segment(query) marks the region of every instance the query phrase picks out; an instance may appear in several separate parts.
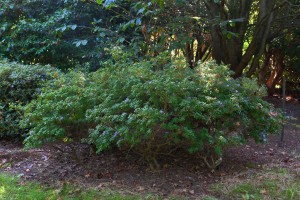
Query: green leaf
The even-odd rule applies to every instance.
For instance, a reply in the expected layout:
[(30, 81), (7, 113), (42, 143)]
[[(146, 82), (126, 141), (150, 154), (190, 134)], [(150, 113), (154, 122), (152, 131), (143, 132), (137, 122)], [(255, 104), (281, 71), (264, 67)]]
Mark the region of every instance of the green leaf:
[(76, 43), (75, 41), (76, 47), (79, 47), (81, 45), (81, 41), (77, 41)]
[(143, 13), (145, 10), (145, 8), (142, 8), (138, 10), (137, 15)]
[(157, 3), (160, 7), (161, 8), (165, 7), (164, 6), (164, 0), (152, 0), (153, 3)]
[(61, 28), (62, 31), (65, 31), (67, 28), (65, 24), (64, 27)]
[(123, 43), (125, 40), (125, 38), (120, 38), (116, 41), (119, 43)]
[(131, 20), (122, 26), (122, 30), (125, 31), (130, 25), (130, 27), (134, 27), (135, 23), (135, 20)]
[(105, 7), (110, 7), (114, 5), (114, 2), (117, 0), (106, 0), (104, 4)]
[(141, 18), (137, 18), (136, 21), (136, 25), (141, 25)]
[(82, 39), (81, 44), (85, 46), (86, 45), (88, 41), (87, 40), (83, 40)]
[(100, 37), (104, 37), (106, 34), (102, 32), (100, 33)]
[(70, 28), (73, 30), (75, 30), (77, 27), (76, 23), (75, 25), (70, 25)]

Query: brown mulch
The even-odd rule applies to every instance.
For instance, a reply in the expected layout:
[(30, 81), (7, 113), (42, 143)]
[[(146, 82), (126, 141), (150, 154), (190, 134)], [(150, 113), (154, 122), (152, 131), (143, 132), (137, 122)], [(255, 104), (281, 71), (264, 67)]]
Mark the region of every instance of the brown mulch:
[[(174, 196), (181, 197), (186, 197), (190, 199), (199, 199), (204, 195), (209, 193), (210, 185), (220, 181), (227, 177), (241, 175), (249, 170), (259, 170), (266, 166), (270, 166), (274, 165), (300, 172), (300, 103), (297, 101), (291, 101), (286, 104), (287, 115), (296, 119), (288, 121), (285, 127), (284, 143), (280, 143), (280, 135), (272, 135), (266, 144), (256, 144), (252, 141), (243, 146), (233, 147), (225, 150), (223, 162), (218, 170), (212, 173), (204, 167), (202, 161), (189, 156), (184, 155), (179, 152), (178, 158), (163, 158), (159, 161), (163, 167), (160, 171), (153, 172), (148, 168), (147, 164), (136, 155), (131, 153), (125, 153), (115, 150), (97, 155), (91, 154), (89, 146), (84, 144), (75, 144), (78, 151), (79, 162), (70, 153), (63, 153), (56, 149), (47, 146), (40, 149), (34, 149), (27, 151), (22, 150), (22, 144), (17, 142), (9, 141), (4, 140), (0, 141), (0, 172), (5, 172), (14, 174), (25, 180), (35, 180), (47, 185), (60, 185), (67, 182), (87, 187), (108, 188), (131, 194), (145, 194), (150, 193), (165, 197)], [(277, 106), (281, 105), (279, 99), (267, 99)], [(64, 151), (68, 152), (68, 148)]]

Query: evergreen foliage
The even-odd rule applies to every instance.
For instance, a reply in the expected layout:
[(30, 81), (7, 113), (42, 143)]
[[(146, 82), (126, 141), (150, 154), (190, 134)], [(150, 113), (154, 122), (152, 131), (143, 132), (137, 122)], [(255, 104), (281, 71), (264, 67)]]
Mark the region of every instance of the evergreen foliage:
[(0, 63), (0, 137), (8, 137), (24, 136), (26, 129), (21, 129), (18, 123), (20, 119), (23, 114), (19, 107), (19, 106), (23, 106), (30, 102), (33, 99), (37, 98), (38, 95), (41, 94), (41, 89), (47, 80), (53, 79), (59, 72), (53, 68), (49, 66), (31, 65), (24, 65), (16, 63), (12, 63), (2, 60)]
[(158, 167), (157, 158), (160, 154), (167, 154), (178, 148), (184, 149), (190, 153), (200, 155), (209, 166), (213, 168), (217, 165), (216, 161), (220, 159), (224, 146), (245, 142), (249, 138), (253, 138), (258, 142), (265, 142), (267, 135), (275, 132), (279, 127), (279, 115), (274, 114), (273, 107), (260, 98), (265, 94), (265, 89), (261, 87), (253, 80), (247, 78), (235, 79), (230, 77), (231, 73), (226, 66), (218, 65), (213, 62), (199, 64), (199, 67), (193, 70), (186, 66), (183, 59), (178, 59), (167, 63), (165, 57), (161, 56), (151, 61), (144, 61), (135, 63), (110, 65), (93, 73), (88, 78), (81, 73), (73, 72), (64, 75), (43, 89), (41, 95), (27, 106), (23, 123), (31, 127), (30, 132), (25, 141), (27, 146), (36, 146), (59, 139), (65, 141), (78, 137), (74, 129), (81, 128), (90, 127), (88, 135), (80, 135), (80, 138), (95, 144), (98, 152), (104, 151), (113, 147), (118, 147), (124, 150), (133, 150), (141, 154), (150, 164), (154, 168)]

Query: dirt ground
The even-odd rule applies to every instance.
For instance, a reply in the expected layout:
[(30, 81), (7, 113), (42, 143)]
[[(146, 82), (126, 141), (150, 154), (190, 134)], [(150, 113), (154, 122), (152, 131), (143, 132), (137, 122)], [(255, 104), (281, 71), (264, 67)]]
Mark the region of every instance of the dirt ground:
[[(145, 194), (150, 193), (165, 197), (175, 196), (180, 197), (186, 197), (189, 199), (201, 199), (203, 196), (211, 193), (210, 186), (215, 183), (234, 177), (238, 177), (252, 170), (258, 171), (266, 166), (277, 166), (295, 171), (300, 172), (300, 101), (290, 100), (286, 106), (286, 112), (289, 119), (285, 126), (284, 143), (280, 143), (280, 135), (272, 135), (266, 144), (256, 144), (251, 141), (243, 146), (233, 147), (225, 150), (223, 161), (219, 169), (212, 173), (202, 165), (202, 161), (189, 156), (179, 156), (182, 158), (162, 158), (160, 161), (163, 167), (161, 171), (153, 172), (148, 168), (146, 163), (137, 156), (131, 153), (123, 153), (117, 150), (103, 153), (99, 155), (90, 155), (90, 150), (88, 146), (83, 144), (75, 144), (79, 153), (80, 161), (74, 159), (71, 154), (63, 153), (56, 149), (47, 146), (40, 149), (34, 149), (27, 151), (23, 151), (21, 143), (4, 140), (0, 141), (0, 172), (12, 173), (20, 177), (24, 180), (34, 180), (47, 185), (58, 186), (67, 182), (80, 185), (80, 186), (115, 189), (121, 192), (132, 194)], [(277, 106), (280, 106), (280, 99), (267, 99)], [(64, 150), (68, 153), (68, 148)]]

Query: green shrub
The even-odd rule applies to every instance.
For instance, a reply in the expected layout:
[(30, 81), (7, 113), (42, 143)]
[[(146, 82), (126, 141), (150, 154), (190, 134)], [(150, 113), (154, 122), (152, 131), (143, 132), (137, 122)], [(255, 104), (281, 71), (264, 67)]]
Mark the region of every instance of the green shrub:
[(223, 146), (242, 142), (251, 137), (258, 141), (264, 142), (267, 134), (276, 131), (279, 127), (277, 123), (278, 117), (270, 114), (274, 108), (260, 98), (265, 94), (265, 89), (257, 85), (256, 81), (245, 78), (235, 80), (231, 78), (231, 72), (224, 66), (219, 66), (214, 63), (200, 64), (198, 68), (193, 70), (181, 64), (174, 64), (161, 70), (152, 70), (157, 67), (150, 62), (142, 62), (134, 65), (120, 68), (113, 67), (100, 70), (94, 74), (93, 79), (101, 93), (102, 103), (87, 111), (87, 117), (97, 125), (90, 132), (90, 142), (95, 143), (99, 152), (116, 145), (122, 148), (133, 149), (140, 153), (154, 168), (159, 166), (156, 160), (158, 155), (171, 153), (172, 149), (183, 148), (189, 152), (199, 154), (210, 168), (214, 168), (219, 164)]
[[(240, 143), (252, 138), (259, 142), (265, 142), (267, 135), (276, 131), (279, 127), (278, 119), (280, 115), (273, 113), (273, 107), (260, 98), (266, 94), (265, 88), (259, 87), (255, 80), (245, 78), (237, 79), (231, 79), (231, 73), (226, 66), (219, 66), (213, 62), (201, 64), (194, 70), (187, 67), (181, 61), (167, 62), (159, 58), (148, 62), (143, 62), (108, 66), (93, 73), (89, 77), (81, 73), (72, 72), (62, 76), (42, 90), (42, 94), (28, 105), (23, 123), (32, 127), (26, 141), (27, 146), (34, 146), (57, 140), (67, 140), (75, 137), (74, 132), (85, 132), (90, 127), (88, 141), (96, 145), (97, 151), (100, 152), (116, 146), (125, 150), (134, 150), (143, 156), (153, 168), (158, 168), (157, 157), (161, 154), (170, 154), (178, 148), (184, 149), (190, 153), (199, 155), (210, 168), (215, 168), (221, 161), (222, 151), (225, 146)], [(86, 138), (85, 133), (78, 138)], [(158, 68), (157, 63), (161, 64)]]
[(25, 140), (26, 146), (39, 146), (44, 143), (57, 141), (58, 140), (66, 142), (71, 140), (83, 138), (87, 136), (88, 124), (85, 115), (86, 110), (93, 107), (94, 103), (95, 103), (92, 97), (94, 95), (98, 96), (97, 91), (93, 91), (93, 89), (88, 87), (91, 83), (87, 75), (81, 72), (71, 71), (65, 74), (61, 74), (54, 80), (50, 82), (43, 88), (41, 93), (36, 100), (34, 100), (24, 107), (25, 113), (24, 118), (21, 122), (23, 127), (30, 127), (30, 131), (28, 136)]
[(20, 136), (24, 133), (24, 129), (20, 128), (19, 123), (20, 118), (22, 115), (22, 111), (18, 109), (18, 106), (22, 106), (26, 104), (36, 97), (38, 93), (40, 93), (42, 85), (48, 80), (53, 78), (58, 72), (50, 67), (49, 66), (29, 65), (24, 65), (16, 63), (11, 63), (2, 60), (0, 63), (0, 137), (13, 137)]

